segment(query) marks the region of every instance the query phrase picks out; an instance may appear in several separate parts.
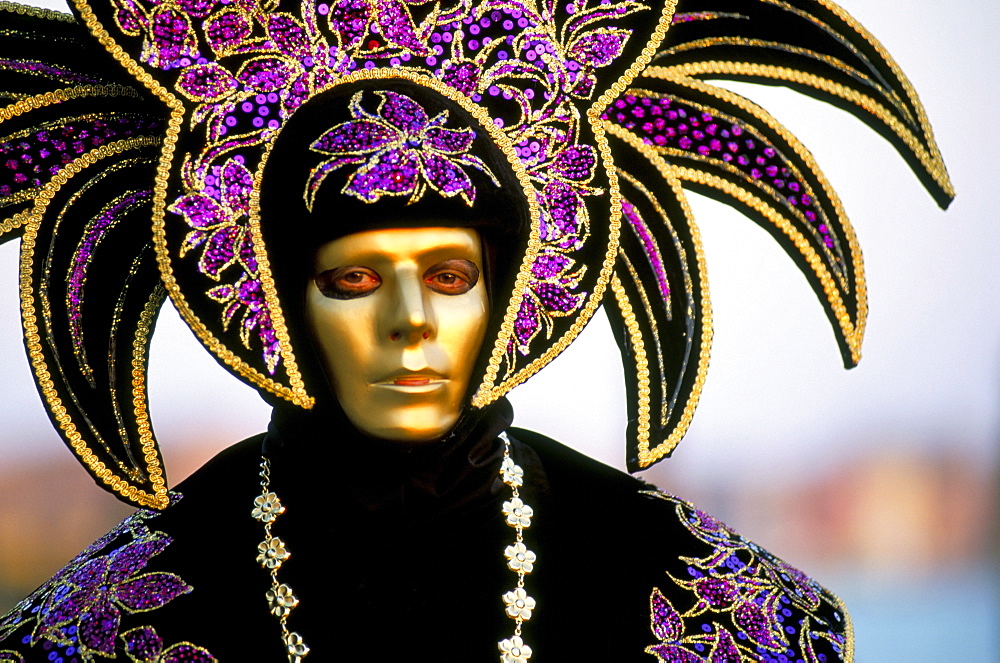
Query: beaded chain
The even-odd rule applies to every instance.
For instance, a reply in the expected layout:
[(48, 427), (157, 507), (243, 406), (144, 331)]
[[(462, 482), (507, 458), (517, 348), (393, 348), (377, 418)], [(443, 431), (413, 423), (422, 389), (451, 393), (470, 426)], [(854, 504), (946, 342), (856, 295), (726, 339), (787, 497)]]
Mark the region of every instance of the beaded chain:
[(290, 586), (279, 582), (277, 573), (282, 564), (291, 556), (285, 544), (280, 538), (272, 536), (271, 528), (276, 518), (285, 512), (285, 508), (276, 494), (270, 491), (270, 462), (265, 456), (261, 463), (260, 473), (262, 493), (255, 498), (252, 516), (264, 525), (264, 539), (258, 546), (257, 562), (270, 573), (271, 587), (265, 594), (272, 614), (278, 618), (282, 634), (282, 638), (290, 663), (298, 663), (311, 651), (298, 633), (289, 630), (287, 620), (291, 610), (298, 606), (299, 602)]
[(518, 487), (523, 485), (523, 469), (514, 463), (510, 455), (510, 442), (505, 432), (501, 432), (499, 436), (504, 441), (504, 455), (500, 470), (502, 481), (512, 489), (512, 497), (510, 501), (505, 501), (502, 508), (507, 524), (515, 529), (516, 535), (515, 543), (506, 547), (504, 552), (508, 567), (517, 574), (517, 587), (502, 596), (506, 609), (506, 614), (516, 622), (513, 636), (498, 643), (501, 663), (526, 663), (532, 654), (532, 650), (521, 638), (522, 625), (524, 621), (530, 619), (536, 604), (535, 600), (527, 594), (524, 588), (525, 575), (531, 573), (536, 559), (535, 553), (528, 549), (523, 542), (523, 530), (530, 525), (534, 510), (520, 499)]
[[(516, 541), (505, 548), (504, 553), (509, 569), (517, 574), (517, 586), (502, 596), (506, 614), (515, 621), (513, 636), (498, 642), (501, 663), (527, 663), (532, 654), (531, 648), (523, 641), (521, 634), (523, 622), (530, 619), (537, 602), (524, 589), (525, 576), (532, 572), (537, 556), (524, 545), (523, 530), (530, 525), (534, 510), (520, 499), (518, 488), (523, 484), (523, 469), (514, 463), (510, 455), (510, 440), (503, 431), (498, 437), (504, 442), (504, 454), (500, 470), (502, 481), (513, 490), (511, 500), (503, 502), (502, 510), (507, 524), (515, 529)], [(272, 535), (272, 524), (285, 510), (278, 496), (270, 490), (270, 462), (265, 456), (260, 465), (261, 494), (255, 498), (252, 516), (264, 525), (264, 539), (258, 546), (257, 562), (270, 574), (271, 586), (266, 595), (271, 613), (278, 619), (282, 634), (282, 638), (290, 663), (300, 663), (310, 650), (299, 634), (289, 630), (287, 623), (290, 613), (300, 603), (290, 586), (278, 581), (278, 570), (291, 554), (283, 540)]]

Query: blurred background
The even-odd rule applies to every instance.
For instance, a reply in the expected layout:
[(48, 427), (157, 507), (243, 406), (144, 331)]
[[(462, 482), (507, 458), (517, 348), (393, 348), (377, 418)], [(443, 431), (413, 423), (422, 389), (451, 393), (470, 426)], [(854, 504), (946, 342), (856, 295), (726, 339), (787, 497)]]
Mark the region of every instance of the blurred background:
[[(711, 369), (694, 425), (672, 458), (643, 474), (646, 480), (690, 500), (830, 587), (846, 601), (854, 617), (858, 662), (996, 661), (1000, 645), (1000, 555), (998, 472), (1000, 453), (1000, 228), (996, 216), (1000, 114), (996, 100), (1000, 6), (988, 0), (955, 0), (946, 11), (930, 0), (878, 3), (844, 0), (841, 4), (882, 41), (912, 81), (925, 105), (959, 196), (946, 214), (938, 209), (888, 144), (841, 111), (778, 88), (725, 84), (767, 108), (806, 144), (840, 195), (865, 252), (871, 310), (861, 365), (846, 372), (820, 305), (795, 267), (761, 228), (722, 205), (690, 195), (707, 251), (716, 332)], [(35, 390), (19, 338), (16, 242), (0, 247), (0, 419), (0, 613), (4, 612), (130, 510), (92, 484), (54, 433)], [(153, 341), (150, 375), (151, 410), (173, 486), (223, 447), (264, 429), (269, 412), (261, 400), (215, 364), (168, 305), (162, 312)], [(574, 345), (538, 376), (512, 393), (518, 426), (537, 429), (616, 467), (623, 467), (624, 396), (619, 363), (606, 321), (599, 315)]]

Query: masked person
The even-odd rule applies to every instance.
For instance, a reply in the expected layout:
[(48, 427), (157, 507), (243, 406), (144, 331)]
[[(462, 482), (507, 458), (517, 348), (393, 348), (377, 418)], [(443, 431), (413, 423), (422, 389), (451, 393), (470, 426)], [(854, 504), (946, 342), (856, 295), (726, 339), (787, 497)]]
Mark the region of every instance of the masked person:
[[(96, 542), (0, 621), (0, 655), (9, 660), (384, 660), (449, 661), (608, 660), (612, 661), (851, 660), (850, 622), (841, 601), (810, 579), (691, 505), (531, 431), (514, 428), (505, 394), (567, 348), (599, 305), (606, 306), (624, 361), (630, 404), (626, 460), (633, 471), (665, 458), (688, 427), (707, 369), (711, 324), (700, 244), (683, 199), (683, 183), (738, 200), (799, 261), (832, 318), (848, 364), (857, 360), (864, 313), (864, 280), (854, 234), (807, 152), (759, 109), (696, 78), (729, 61), (754, 62), (781, 54), (800, 71), (791, 82), (858, 103), (859, 114), (888, 126), (942, 201), (951, 193), (912, 89), (873, 39), (832, 6), (748, 4), (739, 18), (690, 3), (438, 4), (358, 2), (328, 4), (78, 3), (76, 24), (45, 13), (2, 9), (22, 64), (5, 64), (6, 86), (19, 90), (1, 148), (14, 155), (4, 236), (20, 235), (28, 272), (23, 305), (27, 344), (43, 396), (68, 444), (100, 484), (143, 508)], [(210, 352), (275, 406), (269, 431), (228, 449), (169, 492), (146, 410), (144, 367), (149, 334), (166, 293)], [(78, 50), (39, 50), (42, 33)], [(785, 72), (748, 66), (732, 71), (783, 77)]]

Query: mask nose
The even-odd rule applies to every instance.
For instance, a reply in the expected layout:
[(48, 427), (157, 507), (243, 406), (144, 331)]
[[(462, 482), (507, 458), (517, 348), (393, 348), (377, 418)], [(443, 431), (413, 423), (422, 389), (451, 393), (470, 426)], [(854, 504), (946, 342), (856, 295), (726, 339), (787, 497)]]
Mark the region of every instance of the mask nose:
[(432, 308), (426, 298), (429, 293), (424, 286), (422, 279), (415, 269), (401, 270), (396, 285), (396, 291), (393, 304), (393, 310), (388, 317), (388, 339), (393, 342), (403, 342), (407, 345), (414, 345), (422, 339), (429, 339), (434, 335), (435, 321)]

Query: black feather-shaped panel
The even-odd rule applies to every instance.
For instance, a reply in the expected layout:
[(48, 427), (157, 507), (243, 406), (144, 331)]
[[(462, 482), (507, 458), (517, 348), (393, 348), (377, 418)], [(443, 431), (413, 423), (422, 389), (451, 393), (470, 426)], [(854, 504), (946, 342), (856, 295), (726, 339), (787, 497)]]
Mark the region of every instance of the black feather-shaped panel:
[(727, 79), (788, 86), (798, 91), (846, 109), (892, 142), (939, 204), (946, 207), (955, 194), (923, 108), (909, 80), (881, 43), (842, 8), (827, 0), (680, 0), (666, 40), (644, 75), (659, 78)]
[(150, 182), (155, 172), (159, 145), (152, 141), (79, 168), (54, 195), (38, 221), (25, 226), (21, 245), (22, 267), (22, 313), (26, 345), (41, 396), (58, 431), (98, 482), (127, 501), (146, 506), (166, 506), (166, 492), (162, 461), (150, 428), (146, 390), (147, 356), (153, 325), (164, 296), (148, 230), (153, 191), (140, 185)]
[(684, 186), (719, 199), (738, 208), (769, 231), (797, 263), (821, 300), (837, 335), (846, 367), (857, 364), (867, 310), (863, 263), (854, 233), (835, 193), (804, 146), (765, 111), (738, 95), (695, 81), (677, 82), (649, 79), (649, 89), (632, 89), (605, 114), (609, 128), (649, 158), (657, 156), (671, 165), (671, 176), (683, 182)]
[(66, 166), (90, 153), (101, 150), (107, 151), (113, 143), (161, 133), (165, 125), (163, 106), (132, 80), (116, 61), (112, 58), (68, 15), (0, 2), (0, 102), (5, 104), (0, 110), (0, 242), (10, 239), (34, 216), (35, 199), (48, 197), (53, 190), (52, 181)]
[(680, 0), (667, 35), (649, 66), (602, 115), (619, 169), (624, 204), (620, 252), (612, 291), (604, 300), (623, 356), (629, 400), (628, 465), (631, 470), (646, 467), (669, 454), (686, 430), (701, 391), (711, 339), (711, 310), (696, 226), (688, 211), (682, 188), (702, 193), (737, 208), (769, 232), (797, 264), (816, 293), (830, 320), (846, 367), (858, 364), (867, 314), (866, 284), (860, 247), (840, 200), (806, 147), (761, 106), (708, 80), (723, 79), (783, 85), (846, 109), (890, 140), (941, 206), (947, 205), (954, 194), (921, 103), (905, 76), (880, 43), (841, 8), (826, 0)]
[(146, 361), (152, 327), (164, 296), (151, 239), (152, 192), (165, 122), (162, 105), (129, 79), (121, 67), (68, 16), (4, 3), (0, 7), (0, 98), (8, 102), (0, 111), (0, 241), (21, 237), (21, 304), (25, 343), (37, 386), (57, 431), (98, 483), (124, 500), (140, 506), (164, 507), (167, 501), (162, 461), (150, 427), (146, 393)]
[[(699, 398), (707, 368), (712, 334), (711, 315), (701, 242), (678, 179), (668, 174), (666, 162), (656, 158), (650, 160), (636, 159), (619, 169), (623, 203), (623, 218), (619, 257), (610, 293), (605, 297), (605, 308), (624, 363), (628, 413), (626, 462), (630, 471), (641, 469), (668, 455), (687, 431)], [(659, 196), (643, 183), (658, 183)], [(615, 138), (614, 148), (622, 147)]]

